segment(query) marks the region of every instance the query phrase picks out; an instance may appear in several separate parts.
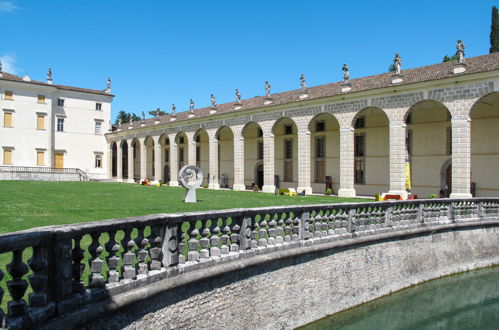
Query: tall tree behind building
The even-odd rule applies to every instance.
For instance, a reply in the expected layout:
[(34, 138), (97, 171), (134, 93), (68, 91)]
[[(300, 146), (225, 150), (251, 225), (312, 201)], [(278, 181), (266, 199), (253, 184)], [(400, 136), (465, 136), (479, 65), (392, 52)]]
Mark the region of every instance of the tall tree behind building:
[(490, 42), (491, 46), (490, 49), (490, 53), (499, 52), (499, 18), (498, 9), (496, 6), (492, 6), (492, 20), (491, 25)]

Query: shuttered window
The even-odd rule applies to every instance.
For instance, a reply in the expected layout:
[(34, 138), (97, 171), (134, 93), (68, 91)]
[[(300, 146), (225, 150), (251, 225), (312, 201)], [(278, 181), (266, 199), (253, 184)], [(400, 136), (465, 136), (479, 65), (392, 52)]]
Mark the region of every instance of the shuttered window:
[(11, 91), (6, 91), (5, 90), (4, 95), (5, 100), (13, 100), (13, 92)]
[(37, 118), (37, 129), (41, 130), (45, 129), (45, 124), (44, 126), (45, 120), (45, 116), (43, 115), (38, 115)]
[(45, 158), (44, 151), (37, 151), (37, 166), (44, 166), (45, 164), (44, 160)]
[(12, 150), (4, 150), (3, 157), (3, 164), (6, 165), (12, 165)]
[(45, 95), (38, 95), (38, 103), (45, 103)]
[(4, 112), (4, 127), (13, 127), (13, 117), (11, 112)]

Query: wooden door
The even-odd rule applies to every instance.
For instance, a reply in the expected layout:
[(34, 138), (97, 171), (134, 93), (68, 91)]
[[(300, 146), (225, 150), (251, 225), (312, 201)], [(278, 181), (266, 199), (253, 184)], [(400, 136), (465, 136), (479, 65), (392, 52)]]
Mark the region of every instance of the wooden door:
[(55, 168), (60, 169), (64, 168), (64, 154), (62, 153), (55, 153)]

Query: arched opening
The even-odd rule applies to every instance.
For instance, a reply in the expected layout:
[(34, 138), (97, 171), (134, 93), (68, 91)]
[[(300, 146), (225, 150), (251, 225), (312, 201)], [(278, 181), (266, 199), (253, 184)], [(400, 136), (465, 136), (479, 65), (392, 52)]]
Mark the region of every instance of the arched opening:
[(499, 135), (497, 131), (499, 124), (499, 92), (495, 92), (484, 96), (477, 101), (473, 106), (470, 114), (471, 120), (471, 192), (474, 196), (481, 197), (499, 197), (499, 176), (497, 173), (499, 169)]
[(140, 177), (141, 173), (140, 172), (141, 152), (140, 148), (141, 148), (139, 140), (135, 138), (135, 139), (132, 140), (133, 156), (133, 177), (134, 181), (139, 182), (141, 178)]
[(196, 161), (196, 166), (200, 168), (204, 175), (203, 184), (208, 183), (209, 167), (209, 137), (205, 129), (198, 129), (194, 135), (194, 140), (196, 143), (196, 155), (195, 153)]
[[(242, 136), (244, 139), (244, 183), (247, 189), (252, 189), (252, 185), (257, 184), (260, 190), (263, 186), (263, 136), (263, 132), (260, 126), (256, 122), (251, 122), (246, 124), (242, 131)], [(262, 182), (258, 183), (260, 174)], [(261, 168), (261, 172), (257, 172), (257, 168)]]
[(440, 196), (448, 197), (451, 192), (451, 187), (450, 177), (447, 172), (451, 164), (452, 150), (451, 116), (449, 111), (442, 103), (431, 100), (426, 100), (417, 103), (410, 108), (405, 117), (406, 127), (406, 140), (407, 160), (410, 165), (411, 193), (423, 198), (433, 194)]
[(316, 193), (323, 193), (326, 189), (330, 189), (336, 193), (339, 188), (339, 183), (340, 175), (339, 124), (336, 118), (332, 115), (328, 113), (321, 113), (314, 117), (309, 124), (309, 130), (311, 134), (310, 148), (311, 164), (312, 191)]
[(149, 180), (153, 180), (155, 176), (155, 159), (154, 146), (154, 142), (151, 136), (149, 136), (145, 139), (144, 143), (146, 147), (146, 176)]
[(117, 146), (116, 142), (112, 142), (111, 149), (111, 154), (112, 152), (111, 159), (111, 174), (113, 178), (116, 178), (117, 176)]
[(166, 183), (170, 181), (170, 172), (169, 168), (170, 164), (170, 142), (167, 134), (162, 134), (159, 139), (159, 142), (161, 146), (161, 160), (162, 178), (162, 183)]
[(297, 137), (297, 127), (295, 123), (291, 118), (283, 117), (276, 122), (272, 130), (274, 135), (275, 160), (274, 164), (275, 178), (275, 185), (277, 189), (292, 188), (297, 188), (298, 175), (297, 152), (297, 146), (298, 142)]
[(177, 151), (177, 155), (178, 169), (179, 171), (183, 166), (187, 165), (188, 161), (187, 156), (188, 158), (188, 143), (186, 134), (183, 132), (179, 132), (176, 136)]
[(371, 195), (388, 191), (389, 187), (389, 121), (384, 111), (375, 107), (370, 107), (362, 110), (355, 116), (352, 125), (354, 128), (354, 182), (357, 195)]
[(218, 166), (219, 172), (218, 174), (219, 178), (220, 188), (227, 188), (232, 187), (234, 180), (234, 136), (232, 131), (228, 126), (223, 126), (217, 131), (216, 136), (219, 144), (218, 151)]
[(123, 140), (120, 145), (120, 147), (122, 150), (122, 162), (121, 160), (122, 168), (122, 178), (128, 178), (128, 145), (126, 140)]

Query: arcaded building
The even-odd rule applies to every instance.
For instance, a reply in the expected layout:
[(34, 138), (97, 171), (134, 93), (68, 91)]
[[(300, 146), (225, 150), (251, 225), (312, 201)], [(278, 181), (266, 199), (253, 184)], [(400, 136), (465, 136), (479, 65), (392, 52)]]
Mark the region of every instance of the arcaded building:
[(342, 81), (308, 88), (303, 78), (301, 89), (274, 94), (267, 88), (266, 95), (217, 105), (213, 99), (210, 107), (169, 114), (119, 126), (114, 132), (106, 135), (109, 152), (109, 177), (119, 181), (136, 181), (146, 178), (160, 180), (175, 187), (179, 169), (186, 164), (196, 165), (202, 169), (209, 188), (227, 187), (236, 190), (250, 189), (254, 183), (265, 192), (274, 192), (277, 186), (281, 188), (294, 187), (298, 192), (321, 193), (329, 187), (340, 196), (370, 195), (384, 193), (407, 195), (408, 191), (422, 198), (432, 194), (454, 197), (499, 196), (499, 53), (465, 59), (459, 63), (455, 61), (404, 70), (399, 67), (396, 72), (349, 80), (347, 68)]

